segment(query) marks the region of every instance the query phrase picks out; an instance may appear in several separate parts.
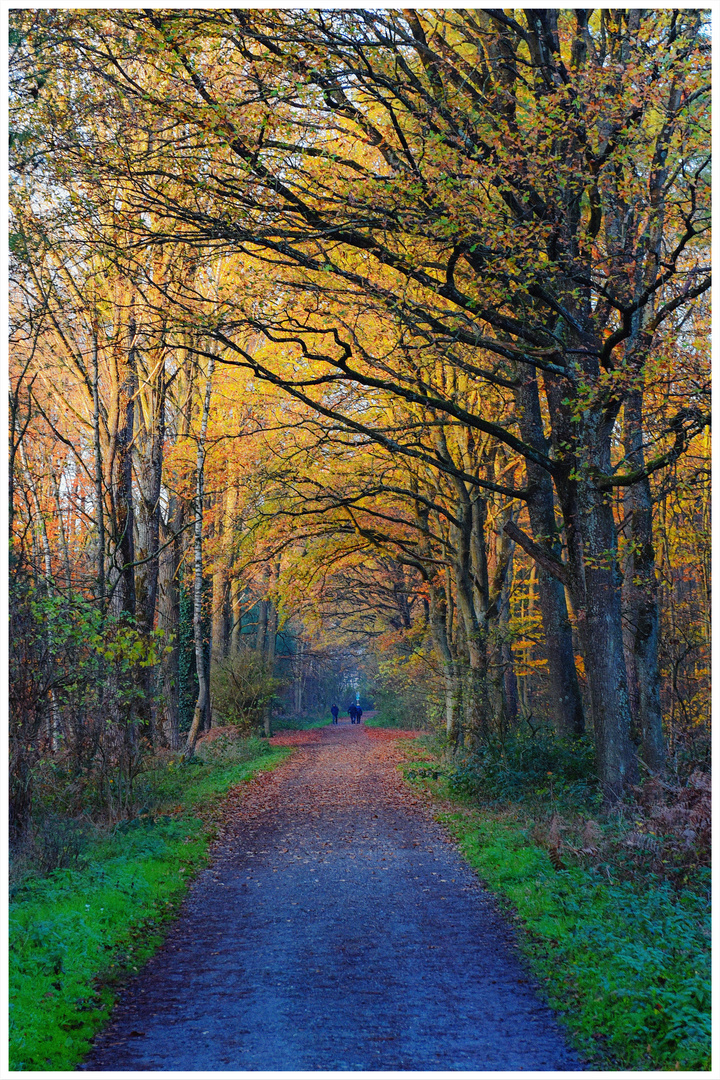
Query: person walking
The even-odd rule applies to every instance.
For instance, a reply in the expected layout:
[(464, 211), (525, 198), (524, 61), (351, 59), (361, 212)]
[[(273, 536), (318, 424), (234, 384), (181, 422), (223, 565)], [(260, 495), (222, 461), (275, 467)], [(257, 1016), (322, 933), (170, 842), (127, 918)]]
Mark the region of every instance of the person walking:
[(359, 704), (356, 708), (356, 722), (359, 724), (361, 721), (363, 711)]
[(333, 704), (330, 709), (332, 716), (332, 724), (338, 724), (338, 718), (339, 710), (337, 705)]

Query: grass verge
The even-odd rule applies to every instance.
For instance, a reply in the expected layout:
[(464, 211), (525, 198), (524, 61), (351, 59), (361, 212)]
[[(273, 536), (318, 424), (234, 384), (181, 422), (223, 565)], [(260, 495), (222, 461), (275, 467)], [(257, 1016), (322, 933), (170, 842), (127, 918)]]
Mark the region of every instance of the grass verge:
[(216, 748), (186, 765), (171, 763), (146, 781), (147, 796), (156, 809), (115, 827), (112, 834), (97, 838), (84, 853), (84, 866), (56, 871), (46, 877), (27, 880), (15, 889), (10, 906), (10, 1068), (19, 1071), (73, 1070), (86, 1055), (92, 1038), (106, 1023), (119, 986), (149, 958), (163, 940), (165, 930), (198, 870), (206, 863), (208, 848), (221, 812), (221, 800), (229, 789), (260, 771), (274, 768), (292, 752), (286, 748), (271, 749), (259, 740), (252, 740), (250, 750), (257, 755), (247, 760), (248, 745)]
[(379, 713), (375, 716), (363, 720), (363, 723), (368, 727), (387, 729), (408, 730), (424, 730), (424, 724), (416, 723), (412, 721), (397, 719), (389, 714)]
[(332, 719), (330, 715), (315, 716), (298, 718), (294, 717), (273, 717), (271, 723), (271, 734), (273, 735), (281, 731), (290, 730), (305, 730), (327, 726), (331, 723)]
[[(442, 777), (442, 768), (417, 770), (418, 757), (430, 760), (425, 748), (410, 746), (407, 754), (415, 759), (407, 768), (413, 781), (443, 800), (445, 810), (437, 815), (459, 842), (460, 852), (500, 901), (517, 928), (519, 943), (551, 1006), (556, 1010), (576, 1047), (595, 1068), (607, 1070), (710, 1070), (710, 955), (709, 870), (700, 871), (693, 888), (679, 888), (651, 873), (628, 873), (620, 857), (615, 864), (606, 856), (597, 865), (570, 865), (537, 843), (538, 819), (524, 806), (480, 807), (467, 797), (453, 797)], [(617, 825), (603, 821), (597, 828), (611, 830)]]

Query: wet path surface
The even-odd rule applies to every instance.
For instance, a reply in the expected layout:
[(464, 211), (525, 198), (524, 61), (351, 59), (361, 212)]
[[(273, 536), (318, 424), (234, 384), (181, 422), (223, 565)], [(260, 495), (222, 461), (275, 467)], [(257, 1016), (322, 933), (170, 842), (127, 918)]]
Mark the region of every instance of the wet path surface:
[(309, 741), (275, 772), (263, 775), (231, 796), (227, 827), (212, 866), (200, 875), (162, 949), (130, 984), (83, 1068), (96, 1071), (357, 1070), (577, 1070), (583, 1067), (566, 1044), (551, 1011), (540, 1002), (512, 947), (512, 935), (491, 901), (422, 803), (409, 794), (395, 767), (398, 757), (394, 743), (369, 729), (342, 723), (302, 735)]

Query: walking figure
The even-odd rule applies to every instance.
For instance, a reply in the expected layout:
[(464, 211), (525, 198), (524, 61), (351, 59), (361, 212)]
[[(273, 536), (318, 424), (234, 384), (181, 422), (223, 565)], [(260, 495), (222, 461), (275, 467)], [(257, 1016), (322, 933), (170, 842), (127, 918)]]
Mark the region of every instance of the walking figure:
[(332, 721), (333, 725), (338, 723), (338, 716), (339, 710), (337, 705), (333, 704), (330, 709), (333, 718)]
[(356, 715), (357, 711), (355, 705), (350, 705), (348, 708), (348, 712), (350, 719), (352, 725), (356, 722)]
[(363, 711), (359, 704), (356, 708), (356, 722), (359, 724), (361, 721)]

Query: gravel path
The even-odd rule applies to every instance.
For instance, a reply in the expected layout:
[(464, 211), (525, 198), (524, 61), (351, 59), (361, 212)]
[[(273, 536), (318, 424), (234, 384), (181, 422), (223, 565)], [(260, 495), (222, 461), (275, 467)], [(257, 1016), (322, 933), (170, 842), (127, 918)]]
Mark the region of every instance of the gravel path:
[(529, 978), (513, 950), (511, 931), (422, 801), (409, 794), (395, 767), (399, 757), (394, 741), (381, 732), (346, 722), (290, 737), (286, 741), (304, 743), (285, 764), (238, 789), (230, 799), (227, 822), (212, 865), (198, 877), (164, 946), (127, 988), (83, 1068), (98, 1071), (363, 1070), (581, 1070), (584, 1066), (567, 1046), (551, 1011), (538, 1000)]

